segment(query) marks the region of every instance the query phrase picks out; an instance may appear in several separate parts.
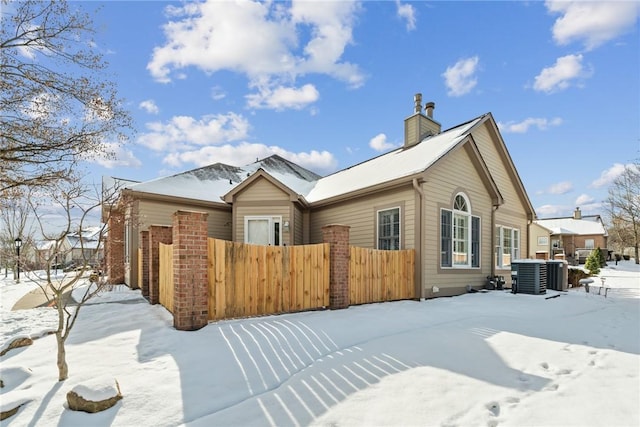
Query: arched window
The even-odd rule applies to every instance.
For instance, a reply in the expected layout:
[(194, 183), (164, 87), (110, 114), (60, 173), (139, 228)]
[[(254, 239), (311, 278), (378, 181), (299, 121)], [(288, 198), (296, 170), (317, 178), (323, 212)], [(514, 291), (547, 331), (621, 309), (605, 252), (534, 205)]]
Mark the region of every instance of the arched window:
[(459, 193), (455, 198), (453, 209), (453, 266), (470, 266), (470, 227), (471, 229), (470, 220), (469, 205), (465, 196)]
[(467, 196), (462, 193), (457, 193), (454, 199), (452, 209), (441, 209), (441, 257), (440, 261), (441, 267), (468, 268), (476, 268), (480, 266), (480, 218), (472, 215), (471, 205)]

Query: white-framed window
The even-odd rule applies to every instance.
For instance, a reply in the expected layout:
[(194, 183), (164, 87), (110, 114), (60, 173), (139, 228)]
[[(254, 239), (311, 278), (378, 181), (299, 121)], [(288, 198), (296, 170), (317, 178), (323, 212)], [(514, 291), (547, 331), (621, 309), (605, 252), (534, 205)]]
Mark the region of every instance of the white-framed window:
[(585, 248), (588, 249), (595, 249), (595, 240), (593, 239), (585, 239)]
[(505, 268), (510, 267), (512, 261), (520, 258), (520, 233), (519, 229), (500, 226), (496, 226), (495, 231), (495, 240), (496, 244), (495, 251), (495, 263), (496, 267)]
[(400, 250), (401, 232), (400, 207), (396, 207), (389, 209), (381, 210), (377, 211), (377, 248), (383, 250)]
[(465, 195), (461, 193), (456, 195), (454, 200), (453, 209), (441, 209), (440, 227), (441, 231), (441, 257), (440, 261), (441, 267), (468, 268), (478, 268), (480, 265), (480, 218), (472, 215), (469, 201)]
[(264, 245), (282, 246), (282, 216), (244, 216), (244, 231), (245, 243)]

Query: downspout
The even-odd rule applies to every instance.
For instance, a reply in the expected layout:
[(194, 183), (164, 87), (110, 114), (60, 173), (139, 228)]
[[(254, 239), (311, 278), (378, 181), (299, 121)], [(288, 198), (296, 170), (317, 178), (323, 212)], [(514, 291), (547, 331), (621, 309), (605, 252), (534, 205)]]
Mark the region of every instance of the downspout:
[(416, 257), (414, 277), (415, 294), (419, 300), (423, 297), (422, 292), (422, 262), (421, 251), (423, 243), (423, 234), (422, 230), (423, 214), (424, 193), (417, 178), (413, 178), (412, 183), (414, 189), (418, 195), (419, 202), (415, 208), (415, 217), (418, 220), (414, 220), (415, 226), (415, 245)]
[(495, 241), (496, 217), (496, 212), (500, 205), (494, 205), (491, 214), (491, 247), (490, 251), (491, 255), (490, 257), (491, 269), (491, 277), (496, 277), (496, 263), (494, 259), (495, 253), (496, 242)]
[[(532, 220), (528, 220), (527, 224), (526, 237), (526, 258), (531, 259), (536, 259), (535, 254), (530, 253), (531, 249), (531, 227), (533, 222)], [(550, 258), (553, 259), (553, 257)]]

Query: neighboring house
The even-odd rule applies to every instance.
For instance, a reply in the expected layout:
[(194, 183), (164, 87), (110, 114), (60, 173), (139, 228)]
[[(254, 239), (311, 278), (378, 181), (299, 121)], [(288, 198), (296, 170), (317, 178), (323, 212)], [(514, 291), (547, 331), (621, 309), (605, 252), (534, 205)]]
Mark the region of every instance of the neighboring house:
[(101, 264), (103, 257), (103, 245), (100, 239), (103, 233), (103, 227), (99, 226), (95, 226), (93, 227), (87, 227), (81, 232), (72, 232), (65, 238), (69, 241), (71, 248), (71, 254), (72, 262), (79, 266), (85, 263), (85, 262), (93, 266), (97, 266)]
[[(484, 285), (488, 275), (501, 275), (510, 278), (510, 260), (529, 257), (529, 224), (535, 220), (535, 213), (492, 115), (488, 113), (444, 131), (433, 117), (434, 103), (427, 103), (424, 112), (419, 93), (416, 97), (414, 114), (405, 119), (405, 139), (402, 147), (325, 177), (321, 177), (278, 156), (272, 156), (243, 167), (216, 164), (168, 177), (140, 183), (126, 183), (121, 190), (121, 203), (113, 212), (122, 216), (123, 227), (110, 229), (110, 250), (113, 261), (107, 266), (110, 277), (122, 278), (130, 286), (137, 287), (138, 250), (141, 231), (147, 230), (150, 225), (171, 225), (171, 215), (178, 209), (208, 212), (209, 237), (257, 244), (294, 245), (321, 242), (323, 225), (342, 224), (350, 226), (350, 244), (363, 247), (382, 249), (416, 249), (416, 283), (420, 285), (419, 295), (424, 298), (465, 293), (468, 285), (478, 288)], [(125, 271), (119, 271), (119, 259), (124, 259)]]
[(82, 233), (76, 232), (70, 233), (58, 242), (54, 240), (50, 240), (39, 243), (36, 249), (37, 253), (38, 262), (44, 266), (48, 261), (53, 265), (57, 265), (65, 267), (73, 264), (80, 265), (86, 262), (91, 265), (99, 265), (103, 258), (103, 249), (99, 240), (101, 231), (101, 227), (86, 227)]
[(609, 257), (608, 244), (608, 234), (603, 221), (600, 215), (583, 216), (578, 206), (571, 217), (567, 217), (543, 219), (539, 219), (535, 221), (536, 224), (550, 230), (550, 250), (555, 254), (561, 253), (565, 254), (566, 258), (573, 263), (584, 263), (586, 258), (593, 249), (600, 248), (604, 253), (605, 257)]
[(551, 237), (551, 231), (544, 226), (540, 225), (536, 221), (531, 224), (529, 228), (530, 232), (529, 252), (534, 258), (543, 260), (556, 259), (564, 259), (565, 256), (563, 251), (556, 248), (552, 248)]
[(36, 248), (37, 258), (36, 262), (41, 266), (44, 267), (49, 263), (53, 266), (57, 265), (64, 266), (71, 264), (72, 260), (70, 242), (65, 238), (58, 242), (54, 240), (43, 241), (38, 244)]

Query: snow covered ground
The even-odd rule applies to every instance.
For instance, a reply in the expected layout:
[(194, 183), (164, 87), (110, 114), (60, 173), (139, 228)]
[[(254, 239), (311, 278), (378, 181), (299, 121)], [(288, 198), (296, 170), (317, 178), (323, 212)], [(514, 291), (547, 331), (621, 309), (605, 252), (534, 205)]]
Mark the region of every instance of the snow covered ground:
[[(71, 377), (67, 381), (57, 382), (55, 338), (44, 333), (54, 328), (56, 319), (52, 308), (10, 311), (16, 301), (35, 287), (26, 280), (16, 285), (10, 277), (0, 279), (1, 314), (0, 349), (18, 335), (37, 338), (32, 346), (11, 350), (1, 358), (0, 375), (5, 385), (0, 391), (2, 411), (26, 401), (16, 415), (0, 423), (4, 426), (309, 426), (640, 426), (640, 297), (640, 293), (611, 293), (607, 298), (575, 288), (566, 293), (548, 291), (546, 295), (528, 295), (497, 291), (417, 302), (409, 301), (359, 306), (344, 310), (311, 312), (216, 322), (194, 333), (173, 330), (171, 316), (162, 306), (150, 306), (137, 292), (118, 286), (84, 307), (66, 346)], [(78, 413), (65, 409), (65, 394), (86, 384), (109, 382), (117, 379), (124, 398), (111, 409), (97, 414)], [(640, 269), (630, 261), (602, 269), (608, 287), (640, 289)]]

